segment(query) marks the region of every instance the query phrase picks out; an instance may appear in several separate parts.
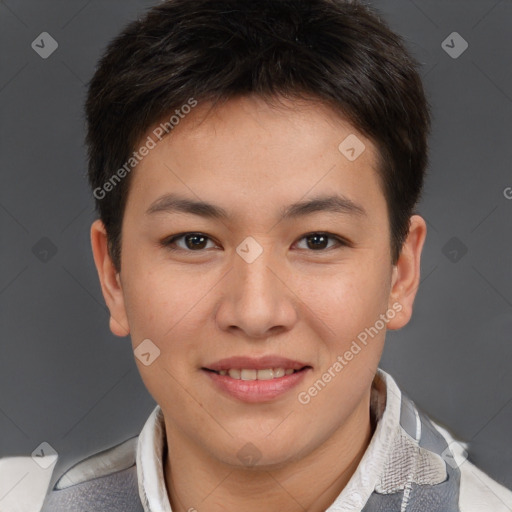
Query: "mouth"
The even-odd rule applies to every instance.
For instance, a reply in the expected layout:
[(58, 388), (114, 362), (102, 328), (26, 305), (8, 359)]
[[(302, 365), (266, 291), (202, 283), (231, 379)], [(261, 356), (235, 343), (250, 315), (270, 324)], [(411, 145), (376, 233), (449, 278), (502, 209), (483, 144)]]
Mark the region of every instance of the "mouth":
[(235, 357), (221, 360), (200, 368), (219, 392), (244, 402), (269, 402), (283, 395), (288, 391), (299, 385), (303, 380), (308, 371), (314, 369), (311, 365), (301, 362), (275, 356), (266, 356), (261, 358)]
[(278, 379), (287, 376), (309, 369), (312, 367), (307, 365), (299, 369), (287, 368), (282, 367), (261, 369), (249, 368), (233, 368), (218, 370), (219, 371), (207, 368), (202, 368), (202, 369), (216, 374), (222, 376), (226, 376), (234, 380), (253, 381), (258, 380), (262, 381)]

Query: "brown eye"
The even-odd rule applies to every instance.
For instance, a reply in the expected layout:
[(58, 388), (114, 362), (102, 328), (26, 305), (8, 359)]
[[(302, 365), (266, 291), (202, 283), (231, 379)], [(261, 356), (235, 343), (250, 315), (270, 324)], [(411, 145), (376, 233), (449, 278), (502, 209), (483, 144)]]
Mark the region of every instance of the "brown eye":
[(306, 240), (307, 248), (314, 251), (320, 251), (329, 248), (333, 247), (333, 245), (329, 246), (328, 244), (329, 240), (333, 240), (335, 245), (341, 246), (348, 245), (344, 240), (337, 236), (322, 232), (318, 232), (316, 233), (311, 233), (303, 236), (300, 240)]
[[(210, 240), (209, 238), (201, 233), (183, 233), (185, 234), (176, 235), (163, 241), (162, 245), (171, 250), (180, 250), (197, 252), (205, 248), (208, 240)], [(180, 246), (174, 247), (181, 238), (185, 242), (184, 247)]]
[[(208, 241), (212, 241), (209, 237), (201, 233), (182, 233), (168, 238), (162, 241), (161, 245), (172, 251), (199, 252), (207, 248)], [(349, 246), (350, 244), (340, 237), (329, 233), (321, 232), (315, 232), (303, 236), (300, 240), (306, 240), (306, 250), (321, 252), (337, 246)], [(329, 244), (330, 240), (334, 243)], [(180, 245), (179, 242), (185, 242)]]
[(323, 249), (327, 247), (329, 237), (323, 234), (315, 234), (307, 237), (308, 245), (311, 248), (315, 250), (318, 249)]

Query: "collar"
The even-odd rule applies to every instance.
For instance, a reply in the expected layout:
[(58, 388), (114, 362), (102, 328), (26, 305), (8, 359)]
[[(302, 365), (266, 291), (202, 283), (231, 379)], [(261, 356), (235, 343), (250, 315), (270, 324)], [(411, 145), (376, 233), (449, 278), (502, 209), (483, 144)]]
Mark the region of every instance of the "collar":
[[(402, 490), (413, 482), (434, 484), (443, 481), (446, 477), (445, 465), (439, 457), (433, 458), (434, 454), (426, 451), (421, 454), (425, 457), (429, 472), (425, 477), (425, 462), (419, 465), (416, 473), (411, 473), (410, 468), (411, 461), (415, 466), (419, 447), (417, 443), (421, 434), (418, 430), (419, 421), (418, 412), (411, 401), (405, 402), (399, 387), (391, 376), (379, 368), (372, 383), (370, 410), (373, 421), (376, 425), (374, 433), (366, 450), (356, 470), (343, 490), (326, 512), (355, 512), (360, 511), (374, 491), (387, 494)], [(172, 512), (167, 493), (163, 469), (166, 440), (164, 419), (162, 409), (157, 405), (146, 422), (139, 437), (136, 458), (139, 495), (145, 512)], [(416, 431), (402, 428), (405, 409), (409, 409), (409, 416), (416, 419)], [(405, 468), (401, 476), (401, 468)]]
[(379, 484), (385, 472), (386, 466), (400, 429), (400, 422), (402, 395), (400, 390), (393, 378), (379, 367), (372, 383), (370, 405), (370, 411), (376, 422), (376, 427), (369, 444), (356, 470), (347, 484), (326, 512), (356, 512), (360, 511)]

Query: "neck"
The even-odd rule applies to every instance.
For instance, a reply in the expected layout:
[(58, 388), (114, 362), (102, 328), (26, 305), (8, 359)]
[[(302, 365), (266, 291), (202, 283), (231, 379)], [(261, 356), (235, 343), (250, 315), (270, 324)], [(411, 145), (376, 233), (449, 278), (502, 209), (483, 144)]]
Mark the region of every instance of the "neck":
[(164, 469), (167, 490), (173, 512), (220, 512), (242, 510), (246, 512), (261, 512), (262, 496), (267, 511), (294, 512), (323, 512), (328, 508), (344, 488), (354, 473), (373, 435), (374, 427), (370, 417), (370, 390), (359, 406), (344, 424), (337, 429), (324, 443), (303, 457), (279, 466), (260, 468), (256, 466), (249, 468), (228, 465), (199, 451), (192, 441), (173, 429), (166, 421), (167, 444), (173, 448), (166, 451)]

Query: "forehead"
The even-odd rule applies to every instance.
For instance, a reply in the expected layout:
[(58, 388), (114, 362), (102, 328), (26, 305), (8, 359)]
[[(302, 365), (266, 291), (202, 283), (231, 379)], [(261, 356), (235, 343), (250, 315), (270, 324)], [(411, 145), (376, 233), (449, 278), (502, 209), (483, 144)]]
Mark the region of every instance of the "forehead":
[(163, 193), (181, 190), (191, 199), (223, 196), (229, 203), (247, 207), (248, 201), (253, 204), (252, 212), (258, 212), (258, 205), (268, 207), (269, 200), (274, 206), (291, 203), (307, 196), (325, 196), (327, 192), (334, 192), (355, 203), (365, 199), (379, 200), (378, 195), (382, 196), (377, 168), (377, 152), (373, 143), (325, 104), (318, 102), (283, 100), (270, 105), (262, 98), (250, 96), (231, 99), (221, 105), (199, 104), (186, 115), (182, 114), (168, 135), (158, 141), (154, 130), (166, 123), (167, 118), (151, 127), (144, 138), (151, 137), (157, 144), (140, 162), (135, 169), (131, 187), (136, 190), (136, 195), (147, 204)]

